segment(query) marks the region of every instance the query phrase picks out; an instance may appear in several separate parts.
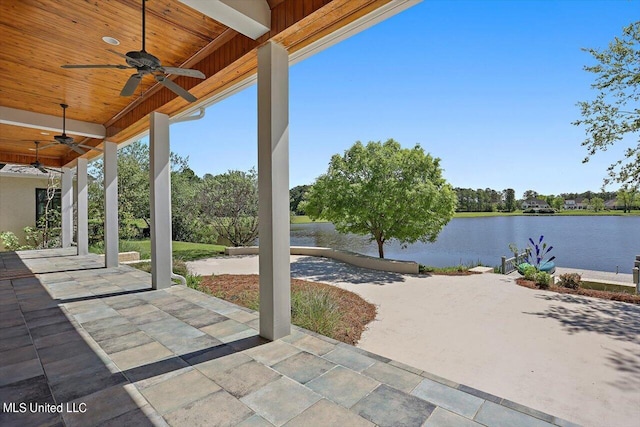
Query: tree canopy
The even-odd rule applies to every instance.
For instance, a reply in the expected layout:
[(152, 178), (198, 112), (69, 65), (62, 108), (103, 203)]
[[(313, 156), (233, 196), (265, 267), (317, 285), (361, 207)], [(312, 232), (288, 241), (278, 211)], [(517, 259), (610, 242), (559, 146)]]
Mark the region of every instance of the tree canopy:
[(209, 221), (220, 236), (226, 238), (234, 246), (243, 246), (251, 243), (258, 237), (258, 188), (256, 171), (253, 169), (248, 172), (233, 170), (216, 176), (206, 175), (202, 184), (201, 203), (204, 216)]
[(604, 180), (604, 185), (615, 182), (638, 189), (640, 185), (640, 139), (638, 135), (640, 131), (640, 20), (624, 28), (622, 37), (615, 37), (606, 50), (584, 49), (592, 55), (598, 64), (591, 66), (584, 66), (585, 70), (596, 75), (596, 79), (592, 86), (598, 93), (593, 101), (578, 102), (583, 117), (572, 124), (585, 127), (586, 138), (581, 144), (587, 148), (588, 155), (582, 162), (588, 162), (590, 157), (600, 151), (605, 151), (619, 141), (630, 144), (625, 149), (624, 158), (615, 162), (608, 167), (608, 175)]
[(306, 213), (314, 219), (321, 218), (331, 221), (339, 232), (367, 235), (377, 242), (379, 257), (384, 258), (384, 243), (394, 238), (404, 245), (418, 241), (434, 242), (439, 233), (452, 217), (455, 210), (457, 197), (452, 188), (443, 177), (439, 159), (428, 154), (418, 145), (411, 149), (403, 149), (399, 143), (391, 139), (385, 142), (369, 142), (366, 146), (358, 141), (341, 156), (336, 154), (331, 159), (327, 173), (318, 178), (307, 194)]

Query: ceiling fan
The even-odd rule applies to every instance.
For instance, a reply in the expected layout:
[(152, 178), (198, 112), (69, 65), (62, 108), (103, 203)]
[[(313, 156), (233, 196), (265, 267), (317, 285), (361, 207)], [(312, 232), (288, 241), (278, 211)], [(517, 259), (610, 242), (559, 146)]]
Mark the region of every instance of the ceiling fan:
[(54, 169), (46, 167), (39, 161), (38, 156), (39, 144), (41, 143), (38, 141), (34, 141), (36, 147), (35, 150), (36, 160), (30, 164), (30, 166), (42, 172), (42, 173), (49, 174), (49, 172), (54, 172), (61, 173), (61, 171), (59, 170)]
[(74, 139), (66, 134), (66, 110), (69, 106), (66, 104), (60, 104), (63, 110), (63, 127), (61, 135), (55, 135), (54, 138), (55, 142), (40, 148), (45, 149), (49, 147), (56, 146), (60, 144), (67, 146), (79, 154), (84, 154), (88, 151), (85, 150), (92, 150), (103, 151), (97, 148), (79, 143), (74, 143)]
[(62, 65), (61, 68), (105, 68), (128, 69), (135, 69), (136, 71), (126, 82), (120, 94), (122, 96), (132, 96), (140, 83), (143, 76), (150, 74), (154, 76), (155, 80), (186, 100), (192, 103), (198, 99), (185, 89), (175, 83), (171, 80), (167, 79), (166, 74), (172, 74), (203, 79), (207, 77), (201, 71), (193, 69), (186, 69), (175, 67), (168, 67), (162, 66), (159, 59), (145, 50), (146, 12), (145, 2), (148, 0), (142, 0), (142, 49), (139, 51), (131, 51), (124, 54), (108, 49), (111, 52), (124, 58), (128, 65), (113, 65), (109, 64), (99, 65)]

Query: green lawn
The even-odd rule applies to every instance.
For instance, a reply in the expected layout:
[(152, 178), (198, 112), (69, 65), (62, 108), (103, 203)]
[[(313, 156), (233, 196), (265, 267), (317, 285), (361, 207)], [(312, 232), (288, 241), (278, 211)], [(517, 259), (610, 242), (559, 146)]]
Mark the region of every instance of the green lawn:
[(562, 216), (640, 216), (640, 210), (631, 211), (630, 213), (625, 213), (621, 210), (607, 211), (599, 211), (599, 212), (583, 210), (567, 210), (565, 211), (561, 211), (556, 213), (555, 215)]
[(454, 214), (454, 218), (468, 218), (483, 217), (506, 216), (519, 216), (523, 215), (522, 211), (518, 211), (514, 212), (457, 212)]
[[(541, 214), (539, 215), (554, 216), (640, 216), (640, 211), (636, 210), (629, 213), (623, 213), (623, 211), (599, 211), (599, 212), (584, 210), (566, 210), (564, 211), (560, 211), (554, 214)], [(457, 212), (454, 214), (454, 218), (468, 218), (483, 217), (506, 216), (522, 216), (537, 215), (535, 214), (524, 214), (521, 210), (509, 213), (505, 212)]]
[(315, 221), (310, 219), (309, 216), (304, 215), (298, 216), (294, 215), (291, 219), (291, 224), (304, 224), (316, 222), (319, 223), (324, 223), (328, 222), (328, 221), (320, 219)]
[[(184, 242), (174, 241), (172, 245), (174, 258), (189, 261), (216, 256), (224, 253), (226, 246), (207, 244)], [(151, 255), (150, 240), (120, 240), (120, 252), (135, 251), (140, 252), (140, 259), (150, 259)], [(91, 251), (95, 253), (103, 253), (103, 248), (92, 247)]]

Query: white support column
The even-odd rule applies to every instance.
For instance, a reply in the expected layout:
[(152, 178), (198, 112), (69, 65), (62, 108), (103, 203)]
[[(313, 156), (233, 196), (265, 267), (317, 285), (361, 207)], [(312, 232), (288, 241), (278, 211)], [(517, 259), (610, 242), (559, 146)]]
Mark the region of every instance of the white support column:
[(273, 42), (269, 42), (258, 49), (258, 167), (259, 195), (259, 260), (260, 294), (260, 336), (274, 341), (290, 334), (291, 309), (290, 288), (289, 182), (288, 80), (288, 54), (285, 48)]
[(61, 186), (61, 241), (63, 249), (71, 246), (73, 235), (73, 200), (72, 196), (73, 192), (73, 176), (70, 169), (62, 167)]
[(88, 192), (87, 169), (88, 160), (80, 157), (77, 159), (76, 188), (76, 212), (77, 216), (76, 220), (77, 226), (76, 238), (77, 244), (77, 255), (88, 255)]
[(169, 124), (169, 116), (152, 111), (150, 118), (150, 173), (151, 253), (152, 279), (152, 289), (159, 289), (171, 287), (172, 257), (171, 238), (172, 234), (171, 225), (171, 192), (170, 169)]
[(109, 141), (104, 141), (104, 195), (105, 199), (104, 208), (104, 235), (105, 267), (114, 267), (118, 266), (119, 239), (118, 228), (118, 191), (117, 168), (117, 144)]

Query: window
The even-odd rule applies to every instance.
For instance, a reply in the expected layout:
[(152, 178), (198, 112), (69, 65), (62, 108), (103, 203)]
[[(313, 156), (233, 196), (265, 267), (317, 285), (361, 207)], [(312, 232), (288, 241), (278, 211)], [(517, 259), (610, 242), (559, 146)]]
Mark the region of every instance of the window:
[[(39, 227), (41, 226), (40, 220), (45, 214), (45, 210), (47, 202), (47, 188), (36, 188), (36, 226)], [(49, 206), (49, 210), (54, 210), (60, 212), (61, 208), (61, 190), (57, 188)]]

